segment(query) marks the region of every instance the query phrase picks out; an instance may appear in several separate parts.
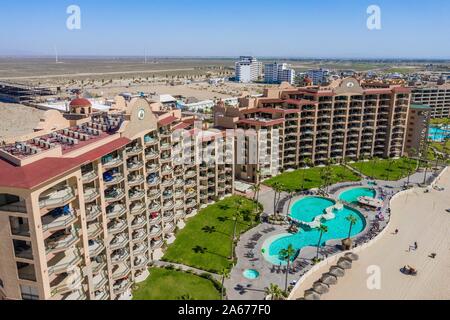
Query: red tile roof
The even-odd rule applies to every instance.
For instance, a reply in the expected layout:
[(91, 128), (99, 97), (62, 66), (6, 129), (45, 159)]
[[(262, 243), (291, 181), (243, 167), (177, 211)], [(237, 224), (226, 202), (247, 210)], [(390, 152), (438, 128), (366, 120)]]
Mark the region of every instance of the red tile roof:
[(73, 107), (90, 107), (92, 105), (90, 101), (86, 99), (82, 98), (76, 98), (70, 102), (70, 106)]
[(284, 123), (285, 119), (283, 118), (279, 118), (281, 119), (276, 119), (269, 121), (263, 121), (248, 119), (242, 119), (237, 122), (239, 124), (246, 124), (250, 125), (259, 126), (265, 127), (272, 126)]
[(131, 142), (131, 140), (124, 138), (120, 138), (115, 140), (77, 157), (71, 158), (58, 157), (58, 158), (51, 157), (42, 159), (22, 167), (15, 166), (5, 161), (0, 160), (0, 186), (5, 187), (26, 189), (30, 189), (38, 186), (53, 178), (55, 178), (63, 174), (102, 157), (112, 152), (117, 150)]
[(178, 120), (178, 118), (173, 116), (169, 116), (169, 117), (164, 118), (158, 121), (158, 124), (161, 126), (166, 126), (170, 124), (171, 124), (177, 120)]

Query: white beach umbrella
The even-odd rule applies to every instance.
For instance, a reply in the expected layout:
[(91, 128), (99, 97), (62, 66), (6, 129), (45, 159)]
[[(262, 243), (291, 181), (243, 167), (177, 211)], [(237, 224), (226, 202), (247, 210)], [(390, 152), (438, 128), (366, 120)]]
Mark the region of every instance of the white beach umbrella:
[(337, 277), (343, 277), (345, 274), (345, 270), (337, 266), (334, 266), (330, 268), (329, 274), (331, 274)]
[(356, 261), (360, 258), (359, 257), (357, 254), (350, 252), (345, 254), (345, 258), (346, 258), (352, 261)]
[(305, 292), (304, 299), (307, 300), (320, 300), (320, 294), (317, 293), (317, 292), (310, 290), (309, 290)]
[(321, 282), (328, 285), (333, 285), (337, 283), (337, 277), (333, 275), (326, 273), (320, 279)]

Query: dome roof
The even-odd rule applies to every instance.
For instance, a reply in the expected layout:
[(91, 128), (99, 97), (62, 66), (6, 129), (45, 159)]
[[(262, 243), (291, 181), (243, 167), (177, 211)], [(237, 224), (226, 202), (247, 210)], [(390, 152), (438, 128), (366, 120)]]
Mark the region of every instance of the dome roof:
[(84, 98), (76, 98), (70, 102), (70, 107), (91, 107), (92, 105), (89, 100), (88, 100)]

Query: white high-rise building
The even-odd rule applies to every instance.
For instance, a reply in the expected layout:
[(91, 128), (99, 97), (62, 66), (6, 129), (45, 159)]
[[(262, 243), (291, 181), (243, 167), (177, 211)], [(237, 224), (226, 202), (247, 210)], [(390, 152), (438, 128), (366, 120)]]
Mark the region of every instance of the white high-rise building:
[(327, 82), (330, 71), (328, 69), (324, 69), (320, 68), (321, 69), (310, 70), (307, 72), (308, 78), (310, 78), (313, 82), (314, 85), (320, 85), (324, 83), (325, 82)]
[(288, 64), (284, 63), (279, 63), (275, 62), (270, 64), (265, 64), (264, 73), (265, 83), (276, 83), (287, 82), (294, 85), (295, 77), (295, 70), (290, 68)]
[(258, 80), (262, 74), (262, 63), (255, 58), (250, 56), (241, 56), (239, 61), (235, 65), (235, 77), (237, 82), (247, 83)]

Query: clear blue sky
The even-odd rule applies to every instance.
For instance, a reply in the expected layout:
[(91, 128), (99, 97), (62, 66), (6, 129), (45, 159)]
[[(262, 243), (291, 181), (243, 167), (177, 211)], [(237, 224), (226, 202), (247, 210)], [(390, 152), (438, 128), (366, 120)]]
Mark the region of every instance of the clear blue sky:
[[(0, 55), (22, 54), (51, 55), (55, 45), (61, 55), (143, 55), (145, 50), (151, 55), (188, 56), (237, 56), (243, 54), (266, 56), (361, 58), (450, 58), (450, 0), (272, 0), (125, 0), (117, 1), (95, 0), (16, 0), (1, 2), (0, 7)], [(371, 3), (381, 6), (382, 20), (382, 30), (371, 31), (366, 28), (366, 9)], [(66, 8), (73, 3), (81, 7), (82, 30), (70, 31), (66, 28)]]

